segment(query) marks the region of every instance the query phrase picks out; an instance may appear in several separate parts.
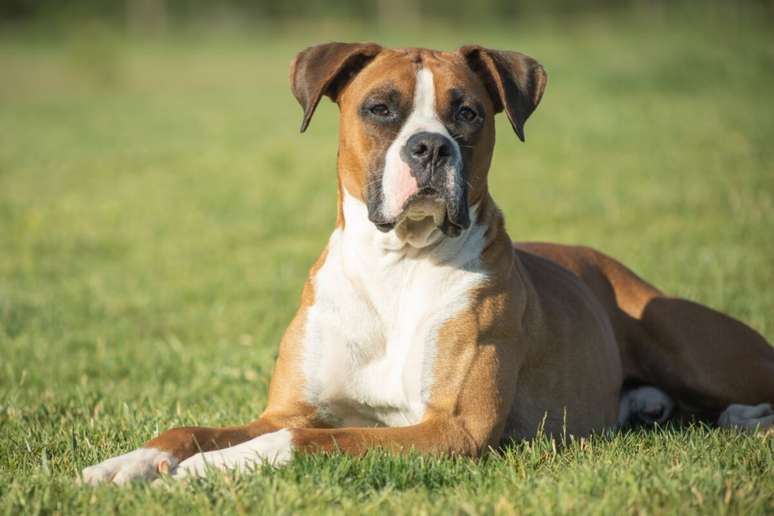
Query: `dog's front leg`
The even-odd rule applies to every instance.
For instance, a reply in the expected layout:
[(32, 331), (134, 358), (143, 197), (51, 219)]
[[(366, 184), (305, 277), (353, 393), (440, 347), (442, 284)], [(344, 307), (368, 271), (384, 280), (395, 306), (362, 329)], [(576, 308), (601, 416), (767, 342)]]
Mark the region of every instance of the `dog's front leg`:
[(284, 429), (269, 433), (229, 448), (197, 454), (182, 462), (171, 475), (176, 478), (205, 475), (208, 470), (248, 470), (264, 463), (280, 466), (288, 462), (295, 454), (338, 451), (349, 455), (360, 456), (373, 447), (397, 453), (413, 450), (420, 452), (450, 455), (479, 456), (486, 448), (486, 440), (478, 439), (465, 425), (463, 420), (450, 418), (433, 418), (416, 425), (404, 427), (346, 428), (331, 429), (323, 428), (302, 428)]
[(283, 429), (260, 436), (233, 447), (194, 455), (180, 464), (171, 475), (177, 478), (204, 475), (208, 469), (229, 470), (248, 470), (262, 463), (282, 465), (298, 454), (332, 451), (358, 456), (373, 448), (399, 453), (413, 450), (423, 453), (477, 457), (500, 441), (514, 396), (518, 359), (513, 345), (506, 341), (475, 342), (465, 329), (474, 326), (447, 325), (441, 336), (443, 353), (455, 359), (441, 363), (435, 370), (437, 380), (432, 389), (430, 406), (419, 424), (402, 427), (362, 427), (324, 428), (287, 426)]
[(93, 466), (83, 469), (83, 479), (86, 483), (93, 484), (108, 482), (123, 484), (133, 480), (150, 480), (162, 473), (170, 472), (186, 459), (200, 452), (233, 446), (256, 437), (276, 430), (288, 422), (264, 416), (247, 425), (219, 428), (197, 427), (181, 427), (166, 431), (132, 452), (111, 458)]
[(178, 465), (191, 456), (224, 448), (232, 448), (242, 443), (283, 428), (312, 426), (314, 413), (302, 398), (300, 374), (297, 370), (297, 362), (291, 359), (297, 355), (304, 318), (304, 311), (300, 310), (283, 338), (269, 391), (269, 400), (266, 410), (260, 418), (246, 425), (220, 428), (194, 427), (181, 427), (166, 431), (132, 452), (111, 458), (83, 470), (82, 477), (86, 483), (93, 484), (107, 483), (124, 484), (133, 480), (151, 480), (164, 473), (172, 473)]

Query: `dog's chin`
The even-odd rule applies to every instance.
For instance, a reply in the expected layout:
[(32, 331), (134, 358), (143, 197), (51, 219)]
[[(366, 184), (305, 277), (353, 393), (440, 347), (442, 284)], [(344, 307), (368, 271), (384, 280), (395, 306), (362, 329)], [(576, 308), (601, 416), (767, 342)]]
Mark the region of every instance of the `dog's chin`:
[(423, 247), (437, 241), (444, 236), (453, 238), (459, 236), (467, 226), (453, 221), (450, 215), (450, 206), (448, 201), (440, 195), (430, 192), (421, 192), (407, 200), (399, 217), (393, 222), (375, 222), (377, 228), (384, 232), (394, 230), (396, 235), (402, 240), (407, 242), (416, 247)]

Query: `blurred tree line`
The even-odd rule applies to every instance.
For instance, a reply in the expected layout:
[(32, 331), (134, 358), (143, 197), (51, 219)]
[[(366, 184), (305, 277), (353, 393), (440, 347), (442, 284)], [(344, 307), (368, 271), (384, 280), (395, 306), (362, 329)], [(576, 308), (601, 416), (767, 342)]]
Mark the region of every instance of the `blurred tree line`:
[[(401, 20), (426, 18), (451, 21), (509, 19), (534, 14), (571, 14), (596, 9), (618, 9), (639, 6), (658, 8), (674, 4), (673, 0), (418, 0), (34, 0), (0, 0), (0, 22), (8, 22), (50, 18), (69, 18), (92, 17), (111, 19), (146, 29), (160, 29), (170, 22), (181, 22), (205, 18), (214, 12), (227, 13), (240, 17), (275, 20), (315, 18), (321, 16), (357, 19), (387, 23), (401, 23)], [(774, 7), (774, 0), (746, 0), (770, 8)], [(708, 2), (700, 0), (693, 3), (698, 10)]]

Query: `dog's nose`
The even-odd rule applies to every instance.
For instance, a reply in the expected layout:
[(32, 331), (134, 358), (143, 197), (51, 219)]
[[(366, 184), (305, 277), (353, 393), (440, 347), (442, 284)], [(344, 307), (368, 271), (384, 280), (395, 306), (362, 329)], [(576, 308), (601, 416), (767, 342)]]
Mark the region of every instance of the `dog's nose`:
[(429, 181), (433, 172), (441, 166), (449, 162), (453, 154), (452, 140), (439, 133), (421, 132), (411, 136), (407, 141), (402, 152), (403, 158), (409, 166), (416, 177), (421, 186)]

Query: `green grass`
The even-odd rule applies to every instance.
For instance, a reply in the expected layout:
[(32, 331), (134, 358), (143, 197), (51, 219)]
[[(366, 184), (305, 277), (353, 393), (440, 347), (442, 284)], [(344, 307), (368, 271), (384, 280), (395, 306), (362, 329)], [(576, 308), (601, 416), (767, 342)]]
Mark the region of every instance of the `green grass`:
[(322, 248), (335, 219), (336, 109), (326, 101), (303, 137), (297, 133), (301, 112), (287, 89), (287, 62), (304, 45), (327, 39), (375, 39), (388, 44), (454, 47), (469, 42), (525, 51), (544, 63), (550, 78), (544, 102), (527, 125), (527, 145), (520, 144), (502, 119), (490, 183), (514, 238), (591, 244), (617, 257), (667, 291), (694, 299), (743, 319), (774, 341), (774, 115), (774, 46), (769, 18), (756, 11), (674, 11), (522, 22), (512, 28), (477, 26), (466, 29), (406, 27), (402, 33), (326, 21), (314, 26), (188, 29), (159, 38), (123, 37), (101, 25), (0, 31), (0, 511), (7, 513), (321, 513), (374, 511), (384, 513), (771, 513), (774, 509), (774, 438), (695, 428), (596, 437), (558, 449), (546, 440), (517, 445), (482, 461), (372, 455), (360, 461), (338, 456), (301, 458), (286, 468), (238, 478), (222, 477), (160, 490), (140, 486), (127, 489), (79, 487), (74, 481), (83, 466), (132, 449), (164, 428), (186, 424), (223, 425), (251, 420), (262, 408), (279, 337), (293, 313), (307, 269)]

